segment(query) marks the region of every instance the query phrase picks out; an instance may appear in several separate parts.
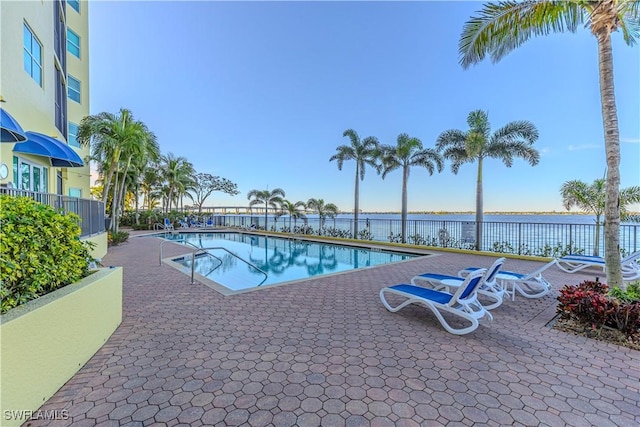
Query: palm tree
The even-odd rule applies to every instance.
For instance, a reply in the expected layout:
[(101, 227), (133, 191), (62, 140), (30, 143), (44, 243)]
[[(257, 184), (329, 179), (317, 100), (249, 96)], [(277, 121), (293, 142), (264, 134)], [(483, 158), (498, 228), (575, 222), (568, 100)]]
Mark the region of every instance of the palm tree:
[[(596, 228), (593, 255), (598, 257), (599, 253), (600, 232), (601, 218), (605, 211), (606, 201), (606, 180), (602, 178), (594, 181), (591, 185), (579, 180), (573, 180), (563, 183), (560, 190), (565, 208), (569, 210), (574, 206), (585, 212), (591, 213), (596, 216), (595, 222)], [(640, 186), (633, 186), (620, 190), (620, 207), (621, 221), (625, 221), (633, 217), (626, 208), (631, 204), (640, 202)]]
[(160, 167), (157, 162), (153, 162), (145, 164), (140, 174), (140, 188), (142, 193), (143, 199), (142, 207), (151, 210), (154, 203), (158, 197), (160, 189), (162, 184), (161, 180)]
[(621, 29), (626, 44), (633, 46), (638, 36), (638, 18), (640, 14), (640, 3), (636, 0), (551, 1), (539, 0), (528, 0), (523, 2), (505, 1), (494, 4), (486, 4), (478, 17), (473, 17), (465, 24), (459, 44), (460, 63), (465, 68), (482, 61), (488, 52), (494, 63), (535, 35), (546, 35), (553, 32), (575, 31), (585, 25), (597, 39), (599, 63), (600, 87), (607, 168), (605, 214), (605, 255), (607, 283), (611, 286), (624, 287), (621, 268), (619, 233), (620, 221), (620, 174), (619, 167), (620, 159), (619, 132), (614, 88), (613, 59), (610, 34)]
[(324, 226), (325, 218), (334, 218), (338, 214), (339, 210), (337, 206), (332, 203), (325, 203), (323, 199), (319, 199), (311, 198), (306, 203), (308, 209), (310, 209), (317, 213), (319, 218), (319, 234), (322, 234), (322, 230)]
[(467, 132), (454, 129), (445, 131), (438, 136), (436, 143), (436, 148), (443, 153), (444, 158), (451, 160), (451, 171), (456, 174), (462, 164), (477, 161), (476, 202), (476, 250), (480, 250), (482, 246), (483, 198), (483, 162), (485, 158), (493, 158), (502, 160), (507, 167), (512, 167), (514, 157), (519, 157), (528, 161), (532, 166), (538, 164), (540, 155), (531, 145), (538, 139), (538, 132), (535, 126), (527, 121), (515, 121), (507, 124), (492, 134), (487, 113), (481, 110), (476, 110), (469, 114), (467, 120), (469, 128)]
[[(113, 195), (111, 207), (112, 211), (112, 230), (117, 232), (118, 224), (118, 212), (123, 202), (124, 190), (127, 185), (128, 170), (133, 159), (140, 159), (153, 158), (159, 151), (155, 136), (143, 123), (134, 119), (132, 113), (126, 109), (121, 109), (117, 115), (105, 112), (86, 117), (81, 121), (78, 131), (77, 140), (83, 145), (91, 144), (92, 148), (91, 159), (97, 162), (99, 172), (103, 177), (104, 184), (102, 198), (105, 205), (110, 191)], [(115, 177), (115, 184), (111, 183)]]
[[(122, 205), (124, 201), (125, 191), (126, 187), (136, 188), (136, 223), (137, 221), (137, 192), (139, 177), (144, 166), (149, 161), (156, 161), (160, 156), (160, 149), (155, 136), (152, 132), (146, 131), (142, 138), (135, 140), (131, 140), (123, 147), (122, 154), (123, 165), (122, 174), (123, 179), (121, 180), (120, 187), (117, 191), (118, 197), (117, 196), (118, 205)], [(112, 218), (116, 218), (117, 211), (113, 209)], [(118, 221), (115, 221), (116, 225), (116, 232)]]
[(247, 194), (247, 198), (250, 200), (249, 207), (253, 206), (257, 204), (264, 204), (265, 208), (265, 222), (264, 227), (265, 231), (269, 229), (267, 228), (268, 212), (268, 206), (276, 209), (283, 203), (283, 199), (285, 196), (285, 192), (280, 188), (276, 188), (270, 191), (268, 190), (252, 190)]
[(375, 137), (371, 136), (361, 140), (356, 131), (351, 128), (343, 132), (343, 136), (349, 136), (351, 144), (336, 147), (337, 153), (332, 156), (329, 161), (337, 160), (337, 166), (339, 170), (342, 170), (344, 160), (355, 160), (356, 164), (355, 175), (354, 210), (354, 238), (357, 239), (358, 233), (359, 205), (359, 181), (364, 180), (366, 164), (370, 165), (380, 172), (380, 167), (377, 162), (379, 142)]
[(416, 166), (423, 167), (432, 175), (435, 169), (440, 173), (443, 168), (443, 160), (440, 154), (436, 150), (429, 148), (424, 148), (422, 142), (417, 137), (410, 137), (407, 133), (402, 133), (397, 138), (397, 142), (396, 146), (385, 145), (381, 146), (382, 174), (383, 179), (391, 172), (397, 169), (401, 169), (403, 174), (402, 185), (402, 201), (401, 224), (402, 229), (401, 238), (402, 243), (406, 243), (407, 200), (407, 186), (411, 167)]
[(86, 116), (81, 122), (78, 129), (77, 139), (80, 144), (84, 146), (91, 144), (91, 159), (97, 162), (99, 171), (104, 178), (103, 202), (106, 202), (114, 175), (120, 164), (122, 153), (129, 147), (134, 146), (140, 141), (149, 138), (149, 132), (145, 125), (141, 122), (134, 120), (132, 113), (126, 109), (121, 109), (117, 115), (105, 112), (90, 116)]
[(304, 219), (307, 217), (301, 209), (306, 209), (306, 205), (304, 202), (300, 201), (294, 203), (288, 200), (283, 200), (281, 206), (283, 214), (287, 214), (289, 217), (289, 230), (292, 231), (291, 224), (291, 220), (294, 219), (294, 227), (296, 224), (298, 219)]
[(168, 193), (167, 197), (169, 211), (171, 208), (171, 203), (174, 202), (177, 210), (178, 204), (179, 196), (185, 193), (191, 184), (193, 175), (195, 174), (195, 170), (193, 166), (185, 157), (181, 156), (176, 157), (171, 152), (161, 157), (161, 169), (168, 188)]

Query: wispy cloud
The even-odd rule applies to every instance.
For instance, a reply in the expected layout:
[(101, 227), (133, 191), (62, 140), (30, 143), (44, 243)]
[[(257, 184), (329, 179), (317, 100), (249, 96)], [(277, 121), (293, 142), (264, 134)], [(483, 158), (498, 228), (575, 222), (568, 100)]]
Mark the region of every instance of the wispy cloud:
[(619, 140), (623, 143), (629, 143), (636, 144), (640, 144), (640, 137), (631, 138), (629, 137), (623, 137)]
[(538, 150), (541, 156), (544, 156), (550, 153), (551, 152), (551, 148), (549, 147), (543, 147)]
[(575, 151), (588, 150), (601, 148), (601, 145), (597, 144), (589, 144), (575, 145), (571, 144), (567, 147), (569, 151)]

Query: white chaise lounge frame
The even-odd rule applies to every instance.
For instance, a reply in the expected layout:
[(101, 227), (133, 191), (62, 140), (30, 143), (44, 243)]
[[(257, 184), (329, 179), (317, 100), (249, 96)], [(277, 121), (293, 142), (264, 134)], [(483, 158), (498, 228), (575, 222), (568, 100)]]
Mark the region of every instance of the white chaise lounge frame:
[[(493, 317), (477, 300), (477, 289), (483, 282), (486, 270), (479, 270), (468, 275), (465, 279), (463, 284), (458, 288), (454, 294), (450, 293), (408, 284), (401, 284), (383, 288), (380, 292), (380, 299), (385, 308), (392, 312), (396, 312), (411, 304), (421, 304), (432, 311), (442, 326), (450, 333), (460, 335), (469, 333), (478, 328), (480, 320), (484, 318), (490, 321)], [(470, 323), (467, 327), (456, 328), (449, 323), (442, 313), (449, 313)], [(391, 305), (386, 296), (387, 292), (407, 299), (395, 306)]]
[[(476, 292), (484, 297), (481, 303), (486, 310), (492, 310), (498, 307), (502, 304), (505, 293), (505, 287), (496, 279), (506, 258), (498, 258), (489, 269), (480, 287)], [(466, 276), (457, 276), (429, 273), (425, 273), (416, 276), (411, 279), (411, 284), (416, 285), (426, 284), (429, 288), (439, 290), (444, 290), (451, 292), (452, 288), (456, 288), (462, 285)], [(492, 302), (489, 304), (485, 303), (487, 299)]]

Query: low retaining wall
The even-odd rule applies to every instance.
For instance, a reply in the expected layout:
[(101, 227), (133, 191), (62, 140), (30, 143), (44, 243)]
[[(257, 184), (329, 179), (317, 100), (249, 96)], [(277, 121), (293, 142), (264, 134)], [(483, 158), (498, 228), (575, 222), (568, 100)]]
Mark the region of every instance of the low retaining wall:
[(79, 282), (65, 287), (15, 308), (0, 317), (0, 362), (2, 369), (0, 375), (0, 426), (18, 426), (31, 418), (42, 417), (65, 419), (64, 409), (52, 413), (40, 414), (37, 409), (72, 377), (103, 345), (122, 321), (122, 267), (98, 270)]

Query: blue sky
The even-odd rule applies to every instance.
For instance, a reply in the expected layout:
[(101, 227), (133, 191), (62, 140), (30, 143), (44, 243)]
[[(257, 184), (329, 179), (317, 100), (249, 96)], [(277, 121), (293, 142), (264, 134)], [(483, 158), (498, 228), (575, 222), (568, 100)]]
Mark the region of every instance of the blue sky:
[[(536, 125), (541, 136), (535, 145), (543, 157), (535, 168), (518, 159), (510, 169), (492, 158), (484, 163), (484, 207), (486, 211), (563, 211), (559, 189), (564, 181), (575, 179), (591, 182), (605, 173), (605, 154), (599, 90), (597, 44), (588, 30), (533, 39), (495, 65), (487, 61), (464, 71), (458, 63), (457, 44), (464, 22), (482, 6), (477, 2), (119, 2), (90, 2), (91, 114), (128, 108), (156, 134), (163, 153), (173, 152), (190, 160), (198, 171), (223, 176), (238, 184), (241, 194), (233, 197), (216, 192), (206, 205), (246, 206), (248, 190), (281, 187), (292, 202), (320, 197), (346, 211), (353, 210), (354, 163), (346, 162), (341, 172), (329, 159), (340, 145), (350, 143), (342, 132), (352, 127), (361, 137), (376, 136), (382, 143), (395, 144), (398, 135), (404, 132), (421, 139), (425, 147), (433, 147), (439, 134), (449, 128), (467, 130), (466, 116), (475, 109), (487, 110), (494, 130), (513, 120), (528, 120)], [(618, 32), (613, 39), (615, 82), (620, 133), (622, 186), (640, 185), (640, 48), (626, 46)], [(409, 180), (409, 211), (474, 211), (476, 164), (465, 164), (456, 176), (447, 167), (442, 173), (429, 176), (425, 169), (413, 168)], [(400, 211), (401, 171), (391, 172), (384, 180), (370, 168), (361, 184), (360, 208), (366, 211)]]

